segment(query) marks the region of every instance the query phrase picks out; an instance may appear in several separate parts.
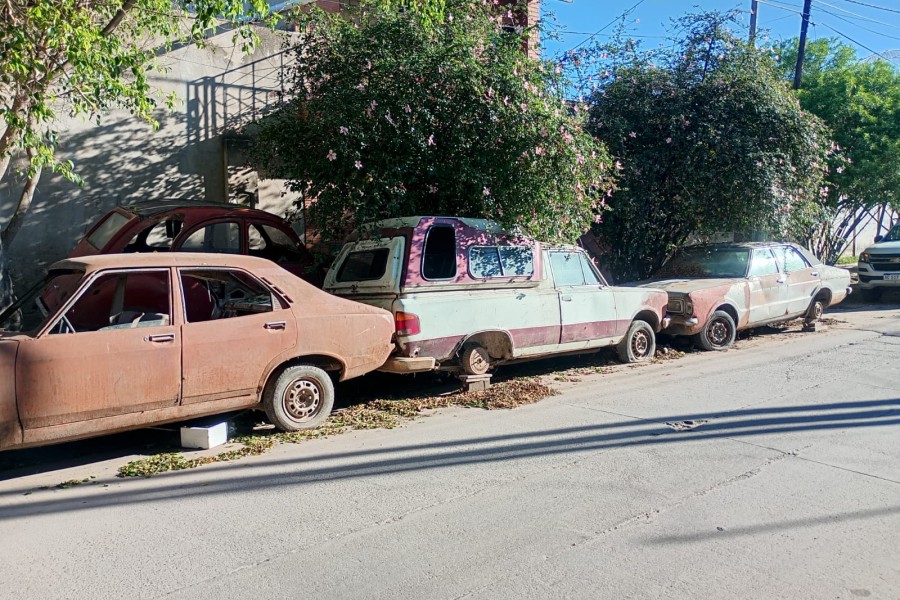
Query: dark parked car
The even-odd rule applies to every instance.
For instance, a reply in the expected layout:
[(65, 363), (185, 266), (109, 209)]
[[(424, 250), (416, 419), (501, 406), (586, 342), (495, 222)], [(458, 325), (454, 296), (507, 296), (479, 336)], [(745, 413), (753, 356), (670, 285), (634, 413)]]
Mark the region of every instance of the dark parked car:
[(270, 260), (287, 270), (316, 285), (321, 285), (321, 276), (312, 271), (314, 259), (297, 235), (285, 220), (268, 212), (226, 203), (199, 202), (179, 200), (168, 202), (147, 202), (117, 207), (102, 217), (76, 246), (69, 256), (78, 257), (99, 254), (178, 251), (185, 252), (205, 252), (250, 255)]

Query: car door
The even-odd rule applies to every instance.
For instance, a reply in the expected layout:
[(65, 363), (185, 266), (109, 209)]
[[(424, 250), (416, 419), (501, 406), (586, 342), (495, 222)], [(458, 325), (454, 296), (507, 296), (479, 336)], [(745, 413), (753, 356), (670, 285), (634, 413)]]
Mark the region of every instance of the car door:
[(65, 305), (43, 333), (20, 343), (16, 368), (16, 392), (27, 443), (31, 430), (133, 413), (142, 413), (141, 422), (152, 422), (152, 411), (177, 405), (180, 399), (181, 381), (181, 341), (177, 327), (173, 324), (170, 269), (133, 270), (104, 271), (93, 277)]
[(560, 344), (565, 350), (601, 346), (607, 339), (616, 336), (616, 309), (613, 293), (605, 286), (585, 255), (576, 251), (558, 251), (550, 251), (551, 268), (560, 303), (561, 329)]
[(778, 264), (769, 248), (757, 248), (753, 250), (748, 273), (749, 299), (749, 324), (762, 323), (776, 318), (784, 313), (786, 297), (785, 276), (780, 272)]
[(185, 317), (182, 327), (183, 351), (183, 404), (190, 404), (228, 398), (247, 397), (249, 403), (257, 398), (257, 387), (269, 364), (278, 356), (296, 345), (298, 333), (293, 315), (267, 286), (249, 273), (238, 269), (216, 268), (182, 268), (178, 270)]
[(786, 276), (786, 313), (792, 316), (799, 315), (807, 311), (815, 294), (821, 286), (818, 269), (810, 265), (800, 252), (790, 246), (777, 246), (774, 250)]

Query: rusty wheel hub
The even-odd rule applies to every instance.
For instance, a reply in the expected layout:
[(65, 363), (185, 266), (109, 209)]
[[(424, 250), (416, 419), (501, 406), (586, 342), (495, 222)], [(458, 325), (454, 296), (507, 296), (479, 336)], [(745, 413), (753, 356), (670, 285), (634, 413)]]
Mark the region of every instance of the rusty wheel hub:
[(315, 416), (321, 406), (321, 391), (317, 383), (309, 379), (298, 379), (286, 388), (282, 401), (286, 413), (293, 421), (304, 422), (309, 420)]
[(707, 329), (707, 335), (710, 342), (717, 346), (721, 346), (727, 341), (729, 333), (727, 324), (720, 319), (716, 319), (711, 322)]
[(636, 332), (631, 341), (631, 347), (633, 355), (637, 358), (642, 358), (648, 356), (650, 345), (649, 337), (645, 331), (641, 330)]

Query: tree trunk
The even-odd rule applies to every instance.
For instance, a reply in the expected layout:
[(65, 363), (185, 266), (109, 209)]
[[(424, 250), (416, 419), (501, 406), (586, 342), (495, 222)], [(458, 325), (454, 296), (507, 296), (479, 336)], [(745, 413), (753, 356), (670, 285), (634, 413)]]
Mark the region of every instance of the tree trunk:
[(15, 211), (6, 226), (0, 234), (0, 240), (4, 246), (9, 247), (18, 232), (21, 228), (23, 220), (31, 205), (37, 185), (40, 179), (42, 172), (42, 167), (38, 166), (33, 174), (30, 176), (23, 189)]

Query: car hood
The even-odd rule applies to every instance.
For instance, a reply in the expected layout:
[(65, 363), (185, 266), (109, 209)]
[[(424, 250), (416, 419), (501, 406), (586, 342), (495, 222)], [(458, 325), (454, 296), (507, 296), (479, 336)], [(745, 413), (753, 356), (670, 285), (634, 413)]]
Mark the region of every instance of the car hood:
[(675, 278), (671, 279), (654, 279), (636, 282), (627, 285), (636, 287), (653, 288), (663, 289), (668, 292), (685, 294), (699, 290), (708, 289), (724, 286), (730, 286), (742, 281), (741, 279), (721, 278)]
[(890, 241), (886, 242), (881, 242), (866, 248), (865, 252), (867, 252), (873, 255), (886, 254), (892, 254), (900, 252), (900, 241)]

